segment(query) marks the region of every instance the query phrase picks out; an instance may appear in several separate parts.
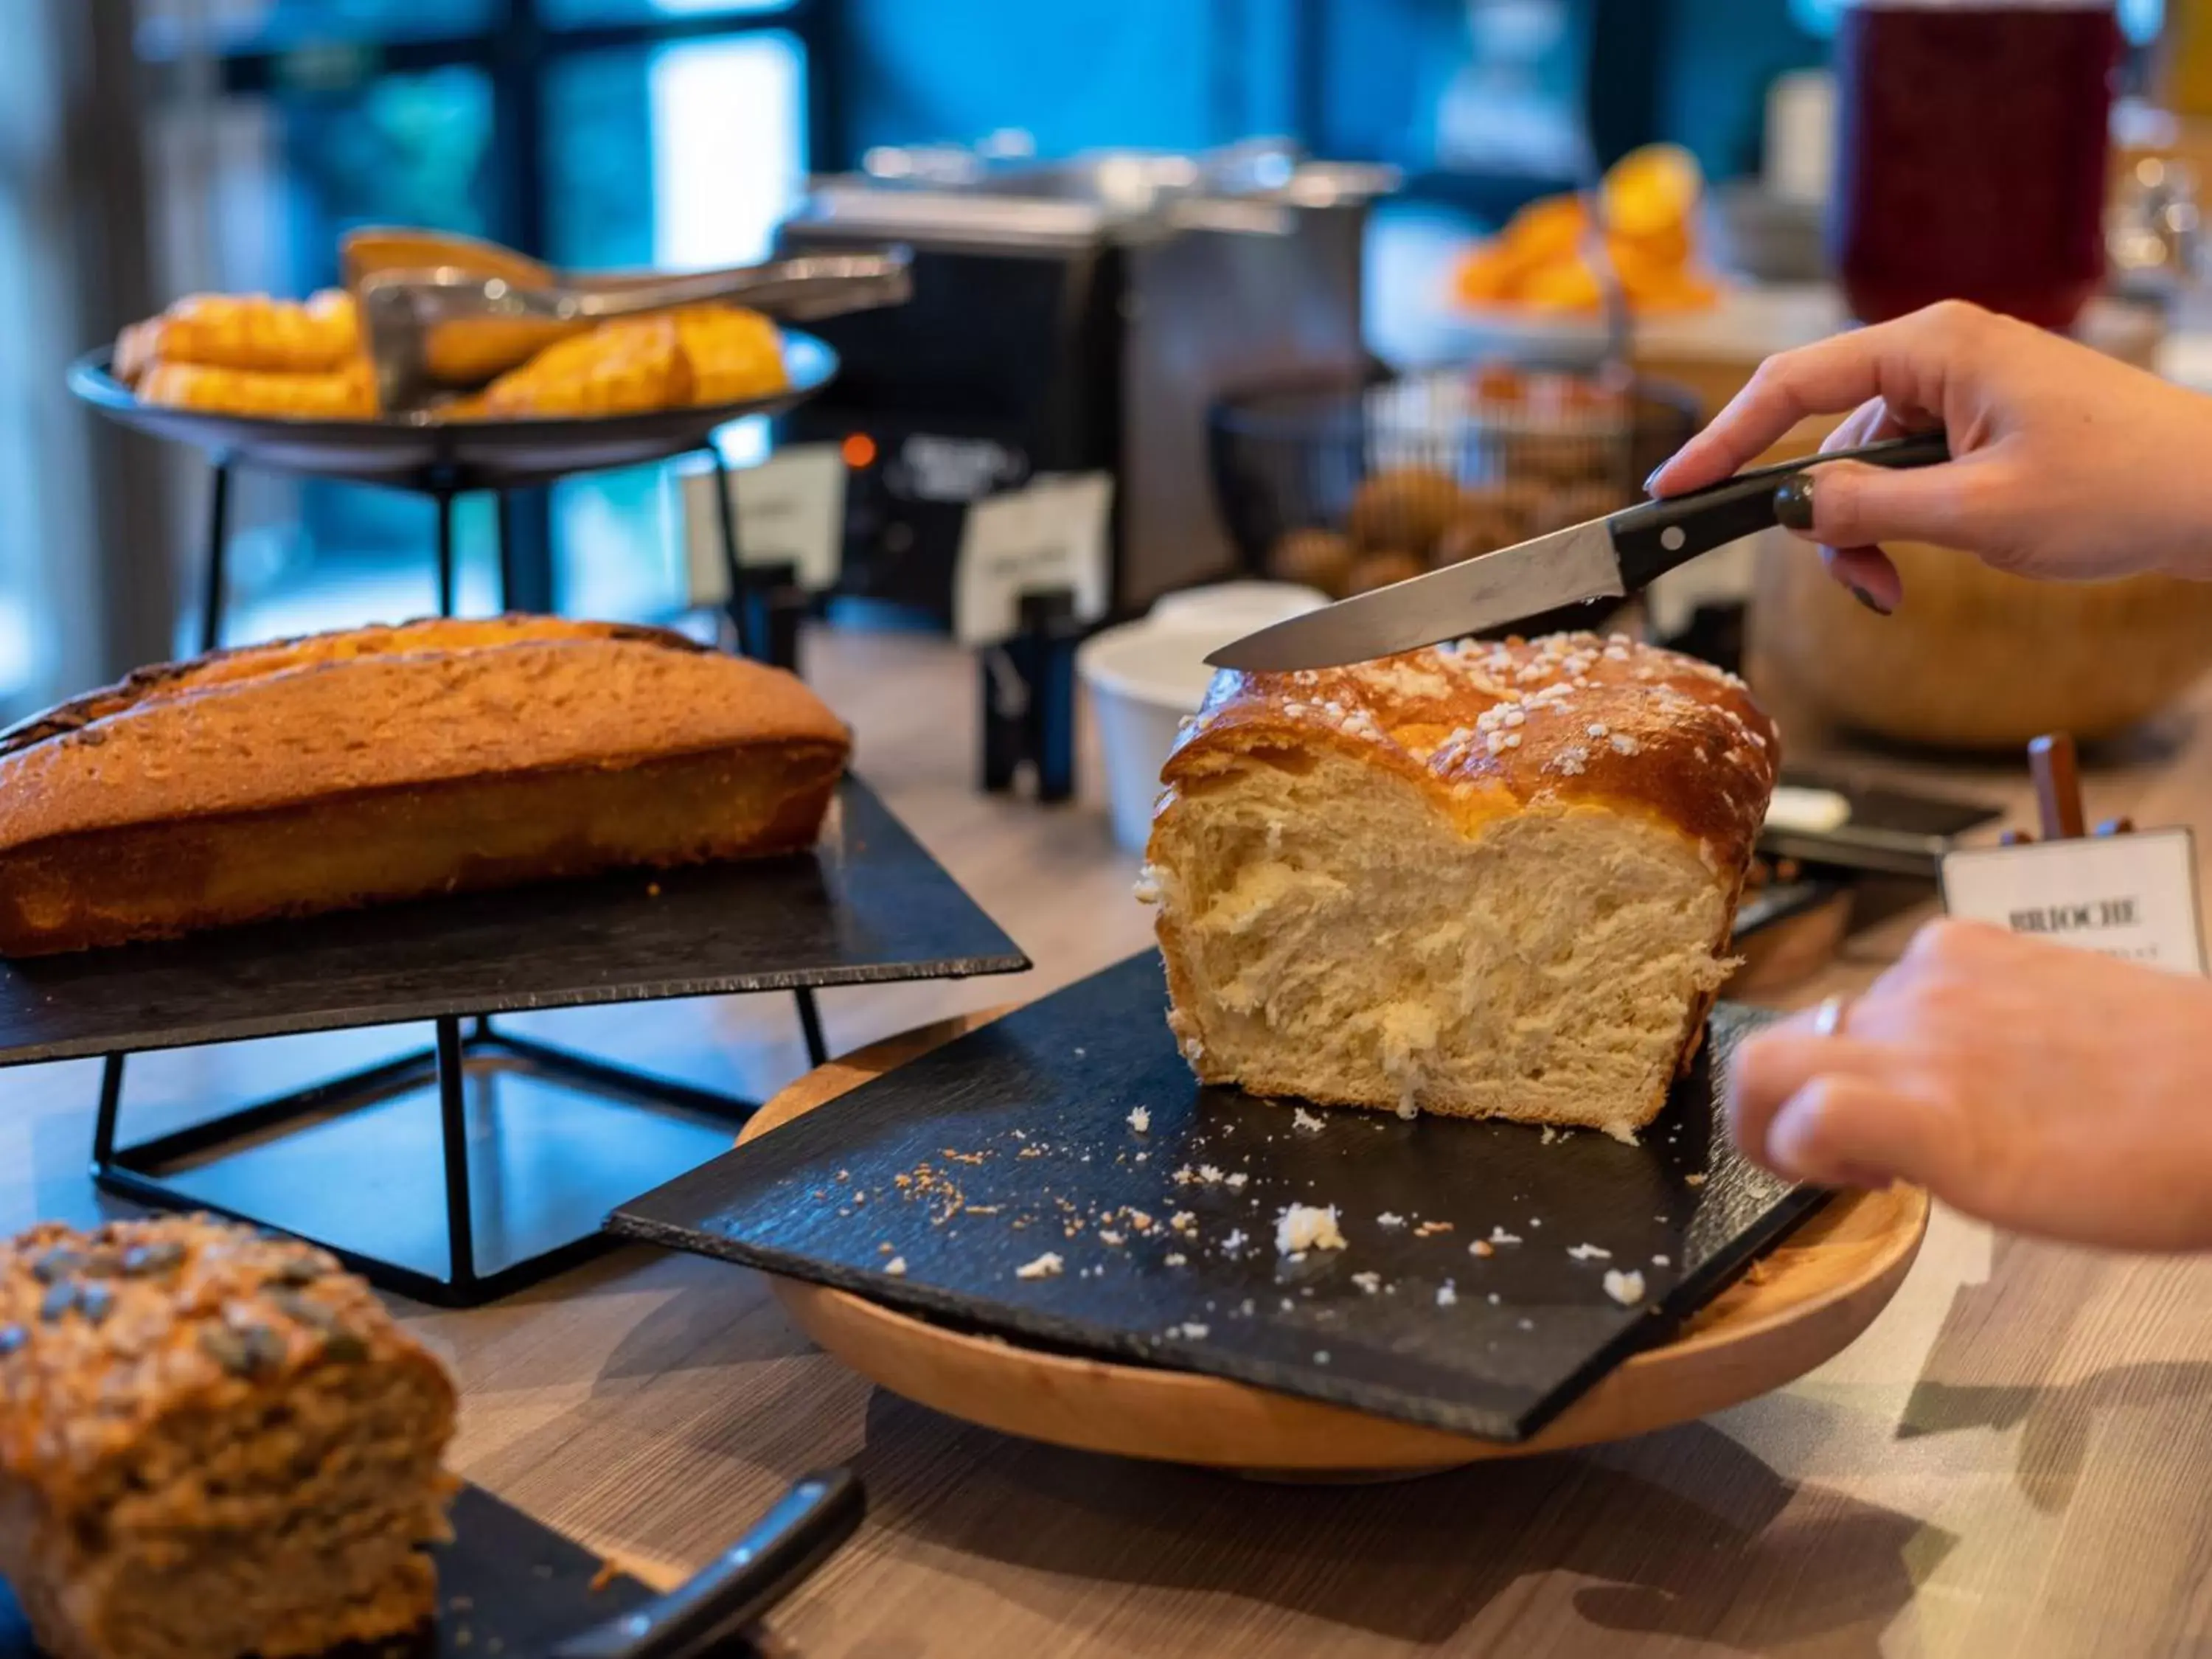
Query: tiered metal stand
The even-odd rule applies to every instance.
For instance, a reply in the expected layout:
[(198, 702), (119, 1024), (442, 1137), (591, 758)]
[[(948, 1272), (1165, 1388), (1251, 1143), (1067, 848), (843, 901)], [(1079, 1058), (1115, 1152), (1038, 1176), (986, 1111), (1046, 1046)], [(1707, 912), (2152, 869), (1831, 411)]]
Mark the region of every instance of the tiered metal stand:
[[(450, 899), (0, 967), (0, 1066), (98, 1054), (105, 1060), (92, 1154), (101, 1188), (150, 1206), (210, 1209), (313, 1239), (379, 1284), (443, 1306), (478, 1305), (565, 1267), (600, 1245), (609, 1210), (724, 1149), (753, 1104), (497, 1029), (495, 1016), (526, 1010), (767, 990), (791, 992), (811, 1063), (827, 1059), (814, 989), (825, 986), (1020, 971), (1028, 961), (857, 780), (847, 780), (817, 851), (802, 858)], [(382, 484), (428, 495), (436, 506), (439, 609), (451, 615), (455, 599), (453, 503), (469, 489), (501, 490), (502, 603), (514, 592), (507, 491), (592, 470), (703, 452), (717, 468), (732, 621), (740, 650), (793, 667), (796, 596), (785, 573), (746, 569), (714, 428), (744, 415), (771, 411), (827, 380), (835, 362), (818, 343), (793, 336), (793, 392), (772, 402), (610, 419), (453, 426), (258, 421), (139, 406), (94, 357), (76, 367), (73, 388), (125, 423), (208, 448), (215, 465), (207, 536), (203, 643), (222, 639), (229, 482), (239, 465)], [(132, 1144), (121, 1137), (126, 1062), (131, 1053), (229, 1040), (415, 1021), (434, 1024), (430, 1048)]]

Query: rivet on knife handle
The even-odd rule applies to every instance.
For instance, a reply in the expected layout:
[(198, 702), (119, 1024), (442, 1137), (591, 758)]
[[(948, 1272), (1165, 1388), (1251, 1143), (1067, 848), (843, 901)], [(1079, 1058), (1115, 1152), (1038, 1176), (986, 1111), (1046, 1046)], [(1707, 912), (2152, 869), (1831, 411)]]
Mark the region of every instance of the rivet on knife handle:
[(1775, 490), (1785, 478), (1813, 467), (1845, 459), (1893, 468), (1936, 465), (1951, 459), (1947, 435), (1939, 429), (1747, 471), (1708, 488), (1652, 501), (1611, 515), (1607, 520), (1626, 588), (1632, 593), (1697, 556), (1735, 540), (1776, 526)]

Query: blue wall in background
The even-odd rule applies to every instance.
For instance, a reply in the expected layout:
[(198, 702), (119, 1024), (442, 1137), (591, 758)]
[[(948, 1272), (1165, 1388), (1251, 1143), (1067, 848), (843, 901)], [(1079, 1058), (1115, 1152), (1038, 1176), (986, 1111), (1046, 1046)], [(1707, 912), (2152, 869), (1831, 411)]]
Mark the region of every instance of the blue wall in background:
[(1774, 76), (1791, 70), (1820, 65), (1827, 61), (1828, 44), (1808, 33), (1781, 0), (1665, 0), (1667, 10), (1655, 112), (1657, 135), (1690, 147), (1710, 175), (1721, 179), (1757, 172), (1762, 159), (1765, 92)]
[[(844, 71), (851, 155), (875, 144), (973, 141), (1001, 126), (1027, 129), (1046, 156), (1109, 144), (1194, 149), (1261, 133), (1292, 133), (1331, 156), (1395, 161), (1418, 172), (1430, 162), (1438, 100), (1468, 52), (1468, 0), (847, 0)], [(1757, 169), (1766, 85), (1778, 72), (1825, 61), (1827, 44), (1806, 30), (1784, 0), (1577, 0), (1585, 19), (1633, 36), (1624, 51), (1594, 43), (1592, 104), (1627, 118), (1604, 148), (1663, 137), (1687, 144), (1719, 178)], [(1318, 69), (1309, 102), (1294, 59), (1300, 17), (1311, 18)]]
[(1295, 124), (1291, 21), (1297, 0), (848, 0), (850, 136), (855, 153), (874, 144), (973, 141), (1000, 127), (1026, 129), (1048, 157), (1109, 144), (1163, 148), (1203, 148), (1256, 133), (1288, 131)]

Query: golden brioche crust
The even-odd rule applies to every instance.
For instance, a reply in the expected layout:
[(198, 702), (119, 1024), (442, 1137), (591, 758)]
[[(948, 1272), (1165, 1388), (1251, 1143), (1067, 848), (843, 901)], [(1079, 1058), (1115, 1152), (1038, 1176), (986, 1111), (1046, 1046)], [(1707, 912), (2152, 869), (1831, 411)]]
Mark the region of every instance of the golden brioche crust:
[[(1146, 872), (1170, 866), (1182, 810), (1256, 760), (1297, 773), (1331, 754), (1410, 782), (1462, 836), (1474, 842), (1502, 818), (1589, 811), (1633, 817), (1662, 827), (1691, 845), (1723, 898), (1711, 957), (1724, 957), (1736, 905), (1780, 763), (1778, 732), (1739, 679), (1707, 664), (1615, 635), (1577, 633), (1492, 643), (1466, 641), (1350, 667), (1268, 675), (1220, 673), (1164, 767)], [(1200, 1080), (1302, 1096), (1322, 1103), (1382, 1106), (1392, 1102), (1319, 1090), (1294, 1075), (1242, 1075), (1208, 1049), (1191, 920), (1164, 902), (1156, 920), (1170, 995), (1169, 1022)], [(1701, 987), (1691, 998), (1674, 1056), (1678, 1071), (1694, 1058), (1715, 992)], [(1624, 1132), (1655, 1115), (1665, 1099), (1663, 1087), (1629, 1121), (1606, 1126)]]
[(1498, 642), (1462, 641), (1351, 667), (1264, 675), (1225, 672), (1217, 677), (1200, 714), (1182, 734), (1161, 775), (1170, 792), (1191, 787), (1242, 753), (1329, 747), (1413, 779), (1464, 826), (1534, 806), (1587, 805), (1650, 815), (1699, 843), (1710, 866), (1723, 871), (1747, 864), (1779, 764), (1778, 734), (1738, 678), (1696, 659), (1614, 635), (1576, 633)]

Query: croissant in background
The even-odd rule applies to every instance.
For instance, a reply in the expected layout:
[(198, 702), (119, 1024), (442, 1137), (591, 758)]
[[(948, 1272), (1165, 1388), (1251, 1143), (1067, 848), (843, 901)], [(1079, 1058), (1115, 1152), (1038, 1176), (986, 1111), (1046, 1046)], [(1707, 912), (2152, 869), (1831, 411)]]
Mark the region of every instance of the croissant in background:
[(451, 416), (539, 418), (603, 416), (695, 404), (735, 402), (770, 394), (787, 384), (779, 335), (771, 321), (758, 313), (732, 306), (698, 306), (665, 314), (603, 324), (590, 332), (558, 343), (493, 382), (479, 398), (447, 412)]
[(332, 421), (374, 419), (379, 411), (374, 372), (366, 358), (358, 358), (327, 373), (271, 373), (185, 362), (157, 362), (146, 370), (135, 388), (142, 403), (256, 416)]
[(283, 301), (265, 295), (197, 295), (178, 300), (160, 315), (123, 330), (113, 360), (116, 378), (134, 386), (157, 364), (187, 364), (266, 373), (325, 374), (345, 367), (362, 356), (362, 337), (355, 301), (343, 290), (325, 290), (303, 301)]
[(482, 396), (481, 409), (489, 417), (564, 417), (604, 416), (649, 410), (689, 402), (691, 375), (675, 319), (664, 314), (604, 324), (589, 332), (550, 345), (525, 364), (495, 380)]
[(783, 390), (788, 384), (780, 335), (774, 324), (762, 313), (737, 307), (709, 304), (688, 307), (675, 313), (680, 343), (692, 374), (691, 401), (702, 405), (731, 403), (767, 396)]

